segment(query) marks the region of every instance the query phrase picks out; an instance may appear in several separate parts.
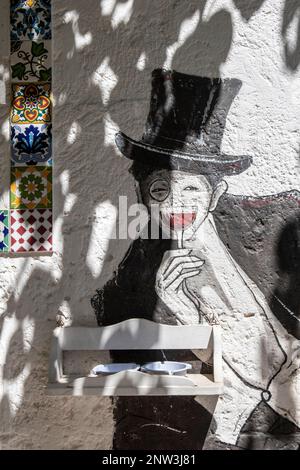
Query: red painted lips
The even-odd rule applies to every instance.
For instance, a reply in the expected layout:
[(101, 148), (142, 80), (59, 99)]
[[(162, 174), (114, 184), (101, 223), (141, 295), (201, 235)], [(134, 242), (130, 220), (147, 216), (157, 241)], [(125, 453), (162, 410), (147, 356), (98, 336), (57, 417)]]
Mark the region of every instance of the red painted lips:
[(196, 212), (189, 212), (191, 213), (186, 212), (183, 212), (179, 213), (170, 213), (169, 219), (170, 221), (170, 228), (173, 230), (183, 230), (190, 226), (195, 220), (196, 218)]

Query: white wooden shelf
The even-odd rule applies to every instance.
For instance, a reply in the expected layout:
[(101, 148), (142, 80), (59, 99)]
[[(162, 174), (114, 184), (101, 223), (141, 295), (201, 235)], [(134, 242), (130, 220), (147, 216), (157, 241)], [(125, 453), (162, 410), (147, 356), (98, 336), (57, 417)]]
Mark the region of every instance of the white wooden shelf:
[[(117, 324), (98, 328), (74, 327), (58, 328), (54, 330), (52, 349), (50, 359), (48, 395), (57, 395), (79, 396), (86, 395), (113, 396), (131, 396), (208, 395), (220, 395), (223, 391), (221, 338), (219, 326), (206, 326), (201, 325), (175, 326), (155, 323), (147, 320), (134, 318)], [(212, 349), (213, 359), (213, 375), (196, 374), (190, 373), (185, 376), (167, 375), (154, 375), (139, 371), (124, 371), (109, 375), (92, 377), (91, 376), (81, 377), (77, 375), (65, 375), (63, 368), (63, 351), (120, 350), (138, 350), (157, 349), (161, 350), (174, 349)]]
[(83, 377), (73, 378), (69, 377), (63, 378), (60, 383), (48, 385), (48, 395), (64, 395), (81, 396), (86, 395), (115, 396), (131, 396), (146, 395), (151, 396), (174, 395), (218, 395), (222, 393), (223, 387), (221, 383), (215, 383), (212, 375), (194, 374), (190, 374), (184, 377), (178, 376), (152, 375), (138, 371), (128, 371), (116, 373), (110, 376), (96, 377)]

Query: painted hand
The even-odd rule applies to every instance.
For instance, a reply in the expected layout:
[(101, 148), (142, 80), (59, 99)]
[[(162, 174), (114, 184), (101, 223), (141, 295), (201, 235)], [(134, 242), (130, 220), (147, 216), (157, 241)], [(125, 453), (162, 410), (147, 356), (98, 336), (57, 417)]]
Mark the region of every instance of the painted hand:
[(198, 276), (201, 272), (204, 261), (197, 256), (191, 254), (191, 250), (181, 249), (179, 250), (166, 252), (163, 259), (160, 267), (157, 273), (156, 282), (156, 292), (176, 318), (177, 322), (181, 324), (198, 324), (200, 320), (199, 313), (199, 303), (188, 290), (185, 281), (189, 278)]

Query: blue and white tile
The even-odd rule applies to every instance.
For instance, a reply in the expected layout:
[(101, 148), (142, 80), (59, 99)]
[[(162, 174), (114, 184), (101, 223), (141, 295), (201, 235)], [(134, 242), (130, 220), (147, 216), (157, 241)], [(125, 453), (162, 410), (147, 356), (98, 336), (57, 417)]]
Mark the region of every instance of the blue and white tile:
[(25, 40), (46, 40), (51, 39), (51, 0), (11, 0), (11, 9), (10, 14), (11, 32), (10, 36), (12, 41)]
[(45, 124), (39, 125), (35, 124), (25, 125), (11, 124), (11, 155), (12, 165), (16, 166), (31, 165), (51, 165), (52, 161), (52, 128), (51, 124)]

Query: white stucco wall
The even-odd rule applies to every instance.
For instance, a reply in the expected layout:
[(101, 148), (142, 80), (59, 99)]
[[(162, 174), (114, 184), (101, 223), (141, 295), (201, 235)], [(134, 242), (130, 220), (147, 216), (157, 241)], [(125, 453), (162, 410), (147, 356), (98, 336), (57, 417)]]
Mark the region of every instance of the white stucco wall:
[[(129, 164), (117, 154), (113, 138), (115, 127), (136, 138), (141, 136), (148, 111), (151, 70), (164, 65), (190, 74), (240, 78), (244, 84), (230, 111), (222, 148), (229, 154), (251, 154), (255, 162), (248, 171), (228, 181), (230, 194), (264, 195), (292, 189), (300, 190), (299, 161), (300, 68), (293, 70), (287, 66), (285, 58), (286, 44), (281, 32), (285, 0), (266, 0), (247, 22), (232, 0), (156, 0), (152, 1), (126, 0), (53, 0), (54, 185), (54, 252), (52, 256), (34, 256), (26, 257), (0, 256), (0, 448), (110, 448), (112, 444), (113, 420), (110, 399), (82, 398), (49, 398), (45, 396), (50, 339), (58, 313), (63, 314), (76, 325), (96, 325), (89, 301), (96, 289), (102, 286), (113, 273), (129, 245), (129, 241), (109, 241), (115, 221), (119, 194), (128, 196), (130, 202), (135, 200), (133, 181), (127, 171)], [(9, 0), (1, 0), (0, 11), (0, 196), (1, 208), (7, 207), (9, 166), (8, 110)], [(291, 50), (296, 46), (298, 25), (296, 20), (291, 23), (286, 39)]]

